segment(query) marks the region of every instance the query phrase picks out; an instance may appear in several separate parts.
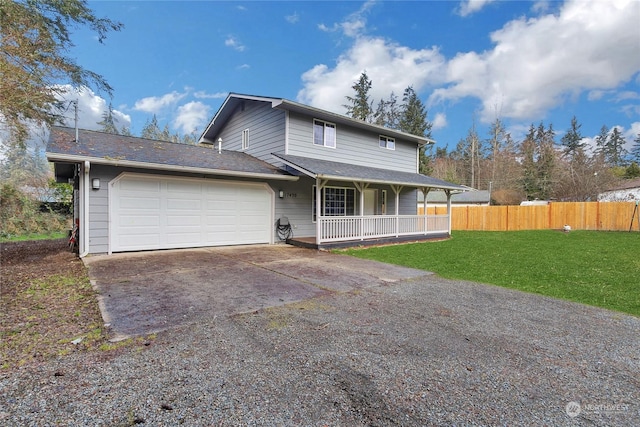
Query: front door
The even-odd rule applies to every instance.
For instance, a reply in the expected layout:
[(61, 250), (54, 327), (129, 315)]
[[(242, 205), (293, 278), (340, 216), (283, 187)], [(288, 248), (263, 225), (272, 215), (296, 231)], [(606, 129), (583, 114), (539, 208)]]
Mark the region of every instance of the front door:
[(376, 213), (377, 193), (377, 189), (364, 189), (364, 215), (375, 215)]

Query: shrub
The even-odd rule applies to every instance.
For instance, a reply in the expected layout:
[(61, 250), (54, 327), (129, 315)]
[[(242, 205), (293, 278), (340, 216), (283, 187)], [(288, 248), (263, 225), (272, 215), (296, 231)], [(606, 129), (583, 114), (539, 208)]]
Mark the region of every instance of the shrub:
[(52, 212), (40, 212), (38, 201), (10, 184), (3, 184), (0, 188), (0, 237), (7, 238), (17, 235), (49, 233), (64, 231), (68, 228), (68, 218), (60, 214)]

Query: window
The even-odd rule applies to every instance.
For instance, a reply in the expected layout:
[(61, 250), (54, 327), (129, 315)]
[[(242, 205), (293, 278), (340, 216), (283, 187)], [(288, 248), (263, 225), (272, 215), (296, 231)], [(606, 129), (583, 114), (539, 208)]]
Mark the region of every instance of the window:
[[(333, 187), (325, 187), (322, 191), (322, 200), (321, 207), (323, 216), (351, 216), (355, 215), (355, 189), (351, 188)], [(313, 221), (316, 221), (316, 191), (314, 185), (313, 190), (312, 205), (312, 217)]]
[(330, 123), (319, 120), (314, 120), (313, 125), (313, 141), (315, 145), (319, 145), (332, 148), (336, 148), (336, 128), (335, 124)]
[(249, 130), (248, 128), (242, 131), (242, 149), (245, 150), (248, 148), (249, 148)]
[(388, 137), (384, 136), (380, 136), (379, 139), (379, 146), (382, 148), (390, 149), (391, 150), (395, 150), (395, 139), (393, 138)]

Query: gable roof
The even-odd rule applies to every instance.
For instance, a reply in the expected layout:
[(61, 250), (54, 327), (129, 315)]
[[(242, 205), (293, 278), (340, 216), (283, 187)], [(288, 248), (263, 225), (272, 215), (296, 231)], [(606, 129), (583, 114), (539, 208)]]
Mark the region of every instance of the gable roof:
[(605, 191), (607, 192), (612, 192), (616, 191), (633, 189), (640, 188), (640, 178), (635, 178), (637, 179), (626, 179), (620, 182), (615, 186)]
[(327, 179), (340, 181), (363, 182), (420, 187), (437, 188), (458, 191), (467, 191), (468, 187), (450, 183), (439, 179), (415, 173), (396, 171), (363, 166), (290, 155), (272, 153), (272, 155), (294, 169), (313, 178)]
[(53, 126), (46, 149), (46, 157), (50, 162), (75, 163), (86, 161), (97, 164), (192, 173), (288, 180), (299, 179), (268, 163), (242, 152), (230, 151), (219, 152), (209, 147), (176, 143), (84, 130), (78, 130), (79, 141), (75, 141), (75, 129), (63, 127)]
[[(488, 204), (490, 201), (490, 193), (486, 190), (477, 190), (467, 187), (467, 191), (463, 193), (458, 193), (451, 196), (451, 202), (455, 204)], [(427, 195), (427, 204), (432, 203), (445, 203), (448, 201), (445, 193), (441, 191), (430, 191)], [(418, 192), (418, 202), (423, 202), (423, 195)]]
[(241, 106), (243, 101), (257, 101), (270, 103), (272, 108), (277, 108), (283, 110), (296, 112), (338, 124), (345, 124), (352, 127), (375, 132), (388, 136), (422, 145), (433, 143), (433, 140), (392, 129), (355, 119), (339, 114), (317, 108), (282, 98), (267, 97), (230, 93), (227, 97), (218, 111), (201, 136), (199, 142), (204, 143), (215, 143), (214, 139), (220, 132), (222, 128), (232, 114)]

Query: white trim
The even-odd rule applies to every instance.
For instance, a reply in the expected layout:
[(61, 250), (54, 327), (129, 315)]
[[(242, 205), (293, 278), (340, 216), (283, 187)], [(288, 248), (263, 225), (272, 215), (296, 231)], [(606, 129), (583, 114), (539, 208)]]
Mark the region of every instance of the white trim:
[(81, 188), (81, 225), (79, 247), (79, 257), (83, 258), (89, 254), (89, 213), (90, 181), (90, 167), (91, 165), (89, 161), (85, 161), (83, 167), (80, 184)]
[[(395, 151), (396, 142), (395, 138), (380, 134), (379, 136), (378, 147), (381, 148), (389, 150)], [(384, 138), (385, 142), (385, 146), (380, 145), (380, 141)], [(391, 149), (389, 146), (389, 142), (393, 142), (393, 146)]]
[(249, 128), (247, 128), (242, 131), (241, 137), (241, 141), (242, 149), (243, 151), (248, 149), (250, 145), (250, 132)]
[[(336, 124), (322, 119), (313, 118), (312, 125), (312, 141), (314, 146), (322, 146), (328, 148), (337, 149), (337, 128)], [(316, 121), (323, 123), (323, 145), (317, 144), (315, 142), (315, 131)], [(333, 146), (327, 144), (327, 135), (326, 128), (327, 130), (327, 125), (332, 126), (334, 131), (334, 137)]]
[(289, 132), (290, 122), (289, 111), (284, 111), (285, 115), (285, 154), (289, 154), (289, 136), (290, 138)]
[(144, 169), (151, 169), (161, 171), (174, 171), (186, 173), (240, 177), (293, 181), (297, 181), (299, 177), (287, 175), (280, 175), (272, 174), (225, 170), (162, 164), (123, 160), (118, 160), (75, 155), (61, 155), (57, 153), (46, 153), (47, 159), (51, 162), (69, 162), (78, 163), (88, 161), (95, 164), (108, 165), (119, 167), (130, 167)]

